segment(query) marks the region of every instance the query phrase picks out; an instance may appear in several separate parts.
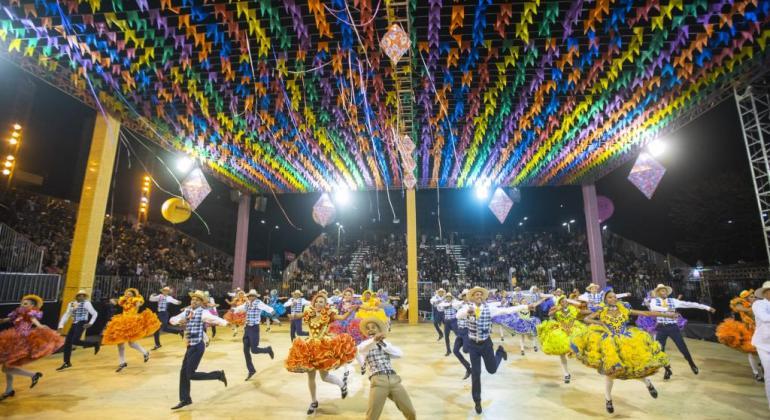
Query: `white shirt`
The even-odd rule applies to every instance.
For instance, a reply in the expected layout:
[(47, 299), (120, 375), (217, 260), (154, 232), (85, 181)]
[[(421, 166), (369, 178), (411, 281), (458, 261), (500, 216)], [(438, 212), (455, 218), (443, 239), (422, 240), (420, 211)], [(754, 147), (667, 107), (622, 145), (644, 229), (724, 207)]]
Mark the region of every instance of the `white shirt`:
[[(502, 308), (498, 305), (486, 304), (489, 308), (490, 312), (490, 317), (494, 317), (500, 315), (510, 314), (522, 311), (528, 309), (530, 305), (520, 305)], [(472, 303), (465, 305), (460, 309), (459, 309), (457, 314), (457, 318), (467, 318), (470, 311), (475, 311), (476, 305), (475, 303)]]
[[(365, 363), (366, 357), (369, 352), (376, 344), (373, 338), (369, 338), (361, 342), (357, 347), (357, 352), (355, 357), (358, 362), (360, 366), (364, 367)], [(388, 354), (392, 358), (399, 358), (403, 356), (403, 352), (397, 347), (389, 343), (385, 340), (381, 341), (384, 345), (382, 348), (384, 352)]]
[[(257, 299), (257, 306), (259, 310), (265, 311), (271, 314), (274, 314), (274, 309), (261, 301)], [(233, 309), (233, 313), (247, 312), (248, 308), (252, 303), (251, 302), (247, 302)]]
[(296, 301), (301, 301), (303, 307), (311, 304), (310, 303), (309, 301), (303, 298), (295, 299), (297, 298), (290, 298), (284, 303), (284, 307), (291, 307), (295, 302)]
[(443, 312), (443, 307), (439, 307), (438, 305), (444, 301), (446, 297), (442, 297), (436, 294), (430, 300), (430, 304), (434, 306), (438, 312)]
[(759, 351), (770, 352), (770, 301), (763, 299), (759, 299), (752, 304), (752, 309), (754, 314), (756, 326), (751, 342)]
[[(76, 309), (80, 302), (76, 301), (72, 301), (68, 306), (67, 310), (63, 315), (59, 323), (58, 327), (59, 329), (63, 328), (70, 316), (73, 316)], [(90, 301), (84, 301), (84, 308), (88, 311), (91, 316), (89, 323), (88, 322), (89, 327), (93, 325), (98, 315), (98, 313), (93, 307)]]
[[(695, 302), (683, 301), (677, 299), (671, 298), (664, 299), (660, 298), (652, 298), (650, 302), (650, 310), (658, 312), (669, 312), (675, 309), (686, 308), (691, 308), (705, 310), (709, 310), (713, 309), (709, 306)], [(658, 304), (659, 299), (662, 301), (668, 300), (672, 303), (672, 307), (665, 307)]]
[[(169, 295), (165, 295), (166, 299), (168, 303), (176, 305), (180, 305), (182, 303)], [(161, 296), (164, 296), (164, 295), (160, 294), (152, 294), (149, 298), (150, 303), (151, 302), (157, 302), (159, 301)]]
[[(229, 323), (225, 320), (208, 312), (204, 306), (201, 318), (201, 322), (223, 326), (225, 326)], [(182, 311), (177, 315), (171, 318), (169, 321), (172, 325), (178, 325), (184, 319), (186, 311)]]

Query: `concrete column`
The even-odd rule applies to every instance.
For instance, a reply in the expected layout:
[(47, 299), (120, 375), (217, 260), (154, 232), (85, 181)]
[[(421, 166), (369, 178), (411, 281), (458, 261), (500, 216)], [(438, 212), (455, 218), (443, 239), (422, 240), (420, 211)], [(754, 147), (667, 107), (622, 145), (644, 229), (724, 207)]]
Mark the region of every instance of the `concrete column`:
[(582, 185), (583, 200), (584, 204), (584, 212), (586, 220), (586, 235), (588, 244), (592, 282), (601, 286), (602, 288), (606, 286), (606, 275), (604, 261), (601, 228), (599, 222), (597, 199), (595, 185)]
[(408, 318), (409, 324), (414, 325), (418, 324), (418, 261), (417, 257), (416, 208), (415, 189), (409, 189), (406, 193), (406, 206), (407, 216), (406, 220), (407, 230), (407, 261), (408, 291), (407, 296), (409, 304), (408, 309)]
[(237, 221), (236, 240), (234, 252), (233, 282), (232, 284), (233, 288), (245, 288), (245, 278), (247, 258), (248, 238), (250, 207), (251, 202), (249, 194), (242, 194), (239, 199)]

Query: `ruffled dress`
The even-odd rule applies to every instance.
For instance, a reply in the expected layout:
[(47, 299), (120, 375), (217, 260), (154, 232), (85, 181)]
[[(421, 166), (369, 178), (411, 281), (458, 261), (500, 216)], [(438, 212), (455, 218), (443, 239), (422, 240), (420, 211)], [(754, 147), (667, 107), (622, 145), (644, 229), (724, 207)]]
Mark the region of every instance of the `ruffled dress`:
[(276, 318), (282, 316), (286, 313), (286, 309), (280, 301), (279, 301), (277, 296), (271, 296), (267, 304), (274, 309), (274, 314), (270, 314), (265, 311), (261, 311), (261, 317), (266, 318)]
[[(336, 335), (343, 334), (348, 334), (353, 338), (356, 344), (359, 344), (365, 339), (361, 333), (360, 326), (361, 319), (352, 315), (345, 319), (334, 321), (329, 328), (329, 332)], [(352, 310), (353, 305), (358, 303), (355, 301), (344, 301), (344, 300), (337, 305), (337, 312), (343, 315)]]
[[(657, 317), (642, 316), (638, 316), (635, 322), (636, 326), (646, 331), (651, 334), (655, 334), (657, 327)], [(686, 318), (680, 316), (676, 319), (678, 328), (683, 331), (687, 324)]]
[(377, 298), (382, 302), (384, 302), (383, 305), (382, 309), (384, 310), (386, 315), (389, 319), (396, 315), (397, 311), (394, 305), (391, 304), (387, 294), (386, 293), (381, 295), (377, 295)]
[(14, 310), (8, 315), (14, 327), (0, 331), (0, 365), (11, 367), (17, 367), (52, 354), (64, 344), (64, 339), (55, 331), (47, 327), (37, 328), (32, 322), (33, 317), (39, 320), (43, 317), (43, 312), (35, 308), (29, 309), (20, 307)]
[(234, 308), (236, 308), (242, 305), (247, 302), (247, 298), (240, 298), (236, 297), (231, 301), (233, 302), (229, 310), (224, 314), (223, 318), (228, 321), (228, 323), (238, 326), (244, 326), (246, 318), (246, 313), (242, 312), (238, 313), (234, 312)]
[(597, 369), (599, 373), (616, 379), (639, 379), (655, 374), (659, 369), (669, 364), (668, 356), (662, 351), (658, 342), (649, 334), (633, 326), (629, 326), (630, 316), (630, 308), (624, 303), (618, 303), (616, 311), (611, 311), (609, 306), (604, 305), (599, 311), (599, 319), (602, 325), (591, 325), (583, 332), (574, 336), (572, 340), (572, 348), (578, 360), (589, 367)]
[(540, 319), (530, 314), (529, 311), (522, 311), (524, 312), (500, 315), (492, 317), (492, 322), (500, 325), (513, 334), (528, 334), (533, 335), (537, 334), (537, 326), (541, 323)]
[(739, 351), (746, 353), (757, 353), (756, 349), (751, 343), (755, 328), (755, 321), (752, 313), (740, 312), (733, 308), (740, 306), (751, 308), (751, 303), (744, 299), (740, 298), (736, 298), (730, 301), (731, 309), (739, 314), (741, 320), (739, 321), (732, 318), (728, 318), (718, 325), (716, 329), (716, 335), (719, 342)]
[(384, 309), (380, 308), (380, 300), (375, 297), (371, 297), (367, 302), (362, 302), (355, 316), (355, 317), (360, 319), (371, 318), (375, 318), (380, 320), (386, 323), (389, 323), (389, 318), (386, 313)]
[(587, 330), (586, 325), (578, 320), (579, 310), (573, 306), (567, 306), (566, 309), (561, 309), (557, 311), (552, 315), (552, 319), (544, 321), (536, 327), (538, 338), (544, 353), (550, 355), (568, 355), (572, 353), (571, 340), (573, 336), (580, 334)]
[(347, 334), (329, 335), (328, 330), (337, 312), (336, 310), (328, 305), (318, 313), (313, 307), (306, 307), (303, 314), (303, 321), (308, 325), (309, 331), (308, 337), (297, 337), (293, 342), (284, 365), (289, 372), (302, 373), (314, 370), (331, 371), (349, 363), (354, 359), (357, 351), (355, 342), (351, 336)]
[(138, 311), (137, 303), (140, 307), (145, 302), (141, 296), (137, 297), (129, 297), (123, 296), (118, 299), (118, 304), (123, 310), (123, 312), (112, 317), (104, 329), (102, 340), (102, 345), (108, 345), (125, 343), (135, 341), (153, 334), (161, 327), (161, 323), (156, 314), (150, 310)]

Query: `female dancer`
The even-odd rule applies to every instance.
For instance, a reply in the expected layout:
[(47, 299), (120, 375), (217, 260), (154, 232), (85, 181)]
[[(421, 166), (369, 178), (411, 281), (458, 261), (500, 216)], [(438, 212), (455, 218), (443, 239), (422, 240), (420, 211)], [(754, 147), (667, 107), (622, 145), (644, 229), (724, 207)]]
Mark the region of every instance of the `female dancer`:
[(22, 297), (20, 306), (9, 314), (6, 318), (0, 319), (0, 323), (12, 323), (13, 327), (0, 332), (0, 364), (6, 379), (6, 390), (0, 397), (0, 401), (15, 395), (13, 384), (13, 375), (32, 378), (30, 388), (34, 387), (43, 375), (41, 372), (32, 372), (21, 368), (22, 365), (49, 355), (53, 353), (64, 344), (64, 338), (48, 327), (39, 322), (43, 315), (42, 310), (43, 300), (39, 296), (31, 294)]
[(556, 303), (549, 311), (550, 320), (546, 320), (536, 327), (538, 338), (542, 347), (543, 352), (548, 355), (555, 355), (559, 356), (564, 376), (564, 383), (569, 384), (571, 380), (571, 375), (568, 369), (567, 356), (572, 356), (572, 349), (570, 345), (571, 339), (575, 335), (583, 332), (587, 327), (577, 318), (582, 314), (590, 314), (591, 312), (587, 310), (580, 310), (575, 306), (570, 304), (568, 300), (563, 295), (558, 297)]
[(233, 331), (233, 337), (236, 337), (238, 332), (238, 328), (243, 326), (245, 322), (246, 316), (245, 312), (235, 313), (234, 309), (246, 303), (248, 299), (242, 290), (238, 290), (232, 300), (225, 299), (226, 303), (231, 307), (224, 315), (223, 318), (228, 321)]
[[(520, 339), (520, 345), (521, 355), (525, 356), (525, 337), (529, 336), (533, 343), (534, 351), (538, 352), (537, 331), (537, 327), (542, 321), (531, 314), (528, 306), (517, 313), (496, 316), (492, 318), (492, 322), (498, 324), (502, 331), (503, 327), (513, 335), (518, 335)], [(525, 298), (518, 302), (514, 302), (509, 306), (529, 305)], [(551, 297), (543, 297), (538, 301), (532, 304), (535, 308)], [(507, 298), (504, 290), (503, 295), (504, 302)]]
[(730, 300), (730, 306), (731, 310), (740, 316), (740, 322), (731, 317), (726, 319), (716, 327), (716, 335), (719, 342), (732, 348), (748, 354), (748, 359), (755, 378), (758, 382), (763, 382), (764, 376), (762, 371), (763, 367), (759, 364), (756, 348), (750, 343), (755, 330), (755, 322), (753, 312), (751, 307), (756, 298), (753, 290), (743, 290), (737, 298)]
[[(357, 346), (364, 338), (360, 331), (360, 325), (361, 319), (354, 316), (348, 316), (346, 319), (334, 321), (329, 328), (329, 332), (333, 334), (346, 334), (351, 335)], [(342, 299), (335, 308), (339, 314), (344, 316), (352, 312), (352, 315), (356, 312), (356, 307), (361, 303), (354, 298), (354, 292), (352, 288), (347, 288), (342, 293)]]
[(275, 288), (269, 292), (269, 298), (266, 297), (267, 301), (266, 303), (273, 308), (274, 312), (271, 314), (265, 311), (262, 311), (261, 316), (266, 319), (267, 327), (267, 332), (271, 332), (271, 322), (273, 321), (280, 325), (281, 323), (279, 317), (283, 315), (286, 311), (286, 309), (283, 304), (279, 300), (278, 292)]
[(357, 318), (361, 319), (374, 317), (380, 319), (388, 325), (390, 325), (389, 319), (384, 309), (383, 310), (384, 305), (382, 303), (370, 290), (365, 290), (361, 296), (361, 304), (355, 316)]
[(145, 364), (150, 358), (149, 353), (135, 341), (153, 334), (161, 327), (161, 322), (154, 312), (147, 310), (139, 312), (139, 308), (144, 304), (144, 299), (136, 288), (125, 289), (124, 295), (117, 300), (111, 298), (110, 303), (120, 305), (123, 312), (113, 317), (105, 327), (102, 339), (102, 345), (108, 345), (117, 344), (120, 364), (116, 372), (122, 371), (127, 365), (125, 357), (125, 343), (143, 354)]
[(315, 413), (318, 407), (318, 401), (316, 397), (316, 370), (320, 373), (322, 381), (334, 384), (340, 387), (342, 399), (346, 398), (348, 392), (347, 383), (349, 372), (346, 370), (342, 380), (331, 374), (329, 372), (349, 363), (356, 357), (356, 346), (352, 337), (347, 334), (342, 334), (331, 336), (328, 332), (330, 324), (336, 320), (341, 320), (351, 316), (352, 311), (343, 316), (338, 315), (336, 310), (328, 305), (326, 296), (319, 293), (314, 296), (309, 307), (304, 309), (303, 318), (309, 329), (308, 339), (299, 337), (294, 340), (290, 349), (285, 365), (286, 369), (290, 372), (299, 373), (307, 373), (308, 379), (308, 386), (311, 397), (311, 403), (307, 411), (308, 415)]
[(661, 349), (660, 344), (648, 334), (637, 328), (629, 325), (631, 315), (642, 315), (674, 318), (678, 314), (671, 312), (654, 312), (633, 310), (627, 303), (619, 301), (615, 293), (610, 291), (604, 294), (602, 307), (584, 319), (591, 324), (586, 330), (572, 337), (572, 348), (578, 359), (588, 367), (595, 368), (605, 377), (605, 388), (606, 410), (610, 413), (614, 412), (611, 391), (615, 379), (638, 379), (644, 382), (651, 396), (657, 399), (658, 393), (648, 378), (669, 363), (668, 357)]
[[(514, 300), (514, 296), (508, 294), (507, 290), (502, 290), (500, 297), (499, 304), (501, 308), (512, 306)], [(504, 341), (504, 325), (500, 322), (498, 322), (500, 317), (509, 317), (507, 315), (503, 316), (499, 316), (498, 319), (492, 319), (493, 325), (497, 324), (501, 342)], [(487, 302), (490, 303), (497, 302), (497, 300), (492, 299), (492, 302)], [(518, 305), (519, 300), (516, 300)]]
[(378, 289), (376, 296), (380, 301), (382, 303), (382, 307), (386, 314), (389, 319), (396, 315), (396, 309), (394, 305), (390, 303), (389, 294), (383, 289)]

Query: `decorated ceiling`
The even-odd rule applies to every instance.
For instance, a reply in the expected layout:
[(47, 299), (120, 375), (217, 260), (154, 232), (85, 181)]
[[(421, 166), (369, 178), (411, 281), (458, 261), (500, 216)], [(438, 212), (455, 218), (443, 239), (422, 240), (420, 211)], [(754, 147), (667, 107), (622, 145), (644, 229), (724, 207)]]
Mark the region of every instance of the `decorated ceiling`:
[(615, 0), (538, 1), (364, 0), (260, 0), (252, 1), (154, 0), (2, 0), (0, 14), (0, 55), (104, 111), (114, 114), (129, 127), (156, 141), (196, 157), (204, 167), (245, 190), (295, 192), (412, 187), (526, 186), (576, 184), (629, 160), (647, 142), (716, 90), (723, 89), (738, 77), (762, 66), (770, 30), (770, 0)]

